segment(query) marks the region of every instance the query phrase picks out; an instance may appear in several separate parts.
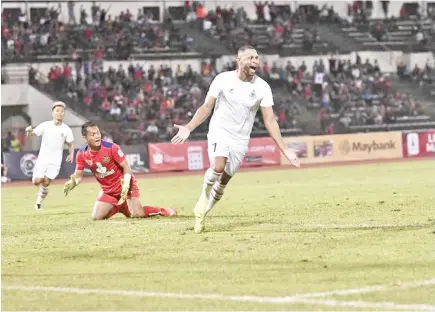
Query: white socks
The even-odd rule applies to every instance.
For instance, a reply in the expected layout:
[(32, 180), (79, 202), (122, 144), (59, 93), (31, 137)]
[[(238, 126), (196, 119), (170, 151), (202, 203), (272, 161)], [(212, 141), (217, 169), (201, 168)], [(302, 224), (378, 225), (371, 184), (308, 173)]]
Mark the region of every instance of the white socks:
[(212, 188), (210, 193), (208, 205), (206, 212), (207, 213), (209, 212), (222, 197), (224, 193), (224, 188), (225, 190), (226, 185), (222, 184), (219, 182), (215, 182), (215, 183)]
[(39, 191), (38, 190), (38, 195), (37, 199), (36, 204), (40, 205), (44, 199), (45, 199), (48, 194), (48, 192), (49, 188), (41, 185)]
[(220, 177), (223, 174), (219, 173), (216, 173), (213, 169), (209, 168), (206, 172), (204, 177), (203, 192), (204, 194), (205, 192), (206, 196), (209, 196), (211, 190), (216, 181), (218, 181)]

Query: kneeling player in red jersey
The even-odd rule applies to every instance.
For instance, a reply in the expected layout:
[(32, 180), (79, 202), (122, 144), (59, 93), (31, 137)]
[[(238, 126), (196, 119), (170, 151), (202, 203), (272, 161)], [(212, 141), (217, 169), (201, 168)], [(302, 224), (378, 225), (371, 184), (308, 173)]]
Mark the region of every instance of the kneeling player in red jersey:
[(175, 216), (177, 212), (173, 209), (146, 206), (142, 206), (139, 199), (140, 195), (136, 179), (132, 174), (125, 156), (118, 145), (102, 140), (100, 131), (97, 125), (91, 122), (87, 122), (81, 127), (81, 132), (87, 143), (76, 155), (76, 167), (75, 172), (65, 184), (64, 189), (64, 195), (67, 196), (70, 191), (79, 184), (85, 167), (89, 168), (92, 172), (101, 186), (101, 190), (98, 196), (93, 209), (92, 216), (94, 220), (108, 219), (119, 211), (127, 217), (142, 218), (158, 215), (165, 216)]

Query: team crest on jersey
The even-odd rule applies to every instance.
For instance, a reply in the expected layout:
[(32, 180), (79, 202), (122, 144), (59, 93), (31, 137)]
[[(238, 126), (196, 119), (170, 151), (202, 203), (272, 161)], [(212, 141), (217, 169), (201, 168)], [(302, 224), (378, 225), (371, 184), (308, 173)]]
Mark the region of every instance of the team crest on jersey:
[(87, 166), (92, 166), (93, 162), (91, 159), (86, 159), (85, 162), (89, 165)]
[(97, 162), (96, 164), (97, 168), (96, 169), (96, 173), (95, 175), (99, 178), (104, 178), (113, 174), (114, 174), (115, 170), (113, 169), (112, 169), (108, 171), (107, 172), (107, 168), (102, 165), (101, 163)]
[(256, 94), (254, 89), (250, 94), (250, 98), (253, 99), (256, 97)]
[(109, 163), (110, 162), (110, 158), (108, 156), (104, 156), (102, 159), (103, 163)]

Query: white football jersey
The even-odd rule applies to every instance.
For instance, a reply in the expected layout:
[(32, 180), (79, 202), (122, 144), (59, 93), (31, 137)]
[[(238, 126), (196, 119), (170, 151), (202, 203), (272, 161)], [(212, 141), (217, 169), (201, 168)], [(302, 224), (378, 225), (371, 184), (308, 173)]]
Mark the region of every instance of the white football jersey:
[(46, 121), (37, 126), (33, 131), (37, 136), (42, 136), (42, 140), (38, 157), (38, 161), (43, 163), (52, 165), (61, 166), (62, 161), (65, 142), (72, 143), (74, 139), (72, 131), (70, 127), (63, 123), (60, 125), (55, 125), (54, 121)]
[(216, 102), (213, 114), (210, 122), (208, 138), (226, 138), (241, 141), (241, 143), (248, 144), (257, 111), (260, 106), (265, 107), (270, 107), (274, 105), (272, 92), (268, 83), (258, 76), (254, 76), (252, 80), (248, 82), (242, 81), (238, 78), (236, 71), (227, 71), (216, 76), (211, 84), (207, 95), (216, 98)]

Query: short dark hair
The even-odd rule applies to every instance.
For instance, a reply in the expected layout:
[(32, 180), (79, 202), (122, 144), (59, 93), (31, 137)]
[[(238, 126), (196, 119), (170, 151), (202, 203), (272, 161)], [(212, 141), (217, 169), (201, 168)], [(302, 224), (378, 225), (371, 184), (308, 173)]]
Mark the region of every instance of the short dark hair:
[(97, 127), (97, 126), (94, 122), (90, 121), (89, 121), (85, 123), (84, 123), (81, 128), (81, 132), (82, 136), (86, 136), (87, 134), (87, 128), (90, 127)]
[(247, 45), (243, 45), (245, 46), (240, 47), (237, 52), (237, 54), (244, 52), (247, 50), (256, 50), (253, 46)]

